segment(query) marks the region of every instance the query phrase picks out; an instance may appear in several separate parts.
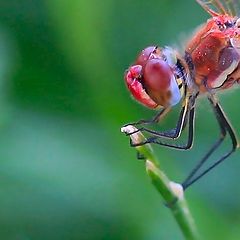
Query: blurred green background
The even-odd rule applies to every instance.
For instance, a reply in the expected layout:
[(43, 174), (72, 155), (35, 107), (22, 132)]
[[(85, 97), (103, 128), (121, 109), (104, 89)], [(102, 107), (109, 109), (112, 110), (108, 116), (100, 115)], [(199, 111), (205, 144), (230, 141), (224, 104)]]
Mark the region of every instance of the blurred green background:
[[(144, 118), (149, 118), (155, 113), (145, 109), (131, 99), (123, 81), (123, 73), (142, 48), (152, 44), (167, 45), (181, 44), (194, 28), (207, 19), (207, 14), (192, 0), (181, 1), (169, 0), (130, 1), (126, 0), (117, 1), (111, 0), (98, 1), (68, 0), (0, 0), (0, 7), (0, 159), (0, 239), (8, 240), (53, 239), (65, 240), (118, 239), (184, 239), (168, 210), (146, 176), (143, 163), (136, 160), (136, 152), (129, 147), (128, 139), (120, 133), (120, 127), (125, 123)], [(200, 232), (204, 239), (231, 239), (235, 240), (240, 238), (240, 223), (239, 152), (189, 189), (186, 196)], [(197, 114), (196, 138), (194, 148), (189, 152), (179, 152), (154, 146), (163, 168), (173, 181), (181, 181), (218, 136), (218, 127), (206, 102), (201, 99)], [(240, 99), (237, 90), (221, 96), (222, 103), (238, 133), (240, 132), (238, 111), (236, 106)], [(177, 110), (162, 124), (166, 128), (171, 128), (176, 124)], [(230, 145), (226, 144), (215, 158)]]

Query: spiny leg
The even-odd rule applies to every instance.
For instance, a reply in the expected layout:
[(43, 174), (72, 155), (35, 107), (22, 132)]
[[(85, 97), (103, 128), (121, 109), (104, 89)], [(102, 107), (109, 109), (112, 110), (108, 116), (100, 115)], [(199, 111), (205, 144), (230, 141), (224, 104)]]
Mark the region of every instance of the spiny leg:
[(181, 115), (180, 116), (181, 119), (178, 121), (182, 123), (178, 125), (178, 127), (177, 131), (179, 131), (179, 135), (181, 134), (183, 125), (185, 122), (185, 117), (188, 116), (188, 112), (189, 112), (189, 116), (188, 121), (189, 124), (188, 137), (187, 143), (183, 145), (174, 144), (166, 143), (161, 141), (162, 137), (161, 133), (159, 133), (159, 136), (154, 136), (149, 138), (142, 142), (138, 143), (133, 143), (131, 139), (130, 140), (130, 145), (134, 147), (143, 145), (148, 143), (152, 143), (167, 147), (177, 149), (186, 150), (190, 148), (191, 148), (193, 141), (194, 135), (194, 131), (195, 111), (195, 102), (196, 96), (189, 98), (189, 105), (183, 106), (186, 107), (185, 114)]
[[(213, 96), (209, 99), (209, 100), (214, 110), (214, 112), (220, 127), (221, 135), (219, 139), (212, 147), (207, 153), (204, 157), (199, 163), (193, 170), (183, 183), (182, 185), (185, 191), (190, 185), (191, 185), (198, 180), (207, 173), (226, 159), (235, 151), (238, 146), (238, 144), (236, 136), (233, 129), (224, 112), (220, 105)], [(193, 179), (194, 176), (211, 155), (220, 145), (223, 141), (226, 135), (226, 133), (228, 133), (231, 139), (232, 143), (232, 148), (219, 159), (208, 168), (202, 172), (197, 176)]]
[(145, 125), (157, 123), (165, 117), (166, 115), (171, 109), (170, 107), (166, 107), (168, 108), (164, 108), (159, 112), (151, 119), (148, 120), (142, 119), (136, 122), (129, 123), (124, 125), (123, 127), (125, 127), (131, 125), (136, 126), (141, 124)]
[(218, 123), (220, 128), (220, 136), (219, 138), (213, 145), (205, 155), (193, 169), (188, 176), (184, 181), (182, 184), (183, 188), (186, 189), (186, 187), (193, 177), (199, 170), (202, 166), (208, 159), (213, 153), (218, 148), (225, 138), (227, 132), (221, 120), (216, 112), (215, 108), (211, 103), (211, 107), (212, 106)]
[[(183, 100), (182, 107), (178, 120), (176, 127), (170, 130), (161, 132), (148, 129), (144, 127), (140, 128), (135, 131), (128, 134), (126, 135), (131, 135), (140, 131), (142, 132), (146, 132), (152, 135), (153, 136), (161, 137), (171, 139), (177, 139), (180, 135), (183, 129), (185, 128), (188, 116), (189, 109), (189, 101), (191, 105), (191, 103), (190, 99), (194, 99), (193, 102), (195, 102), (195, 100), (198, 95), (198, 93), (194, 96), (190, 96), (187, 94), (187, 90), (186, 85), (184, 91), (184, 96)], [(141, 120), (135, 123), (135, 127), (137, 124), (141, 124), (141, 122), (146, 122), (144, 123), (148, 124), (160, 121), (171, 109), (171, 107), (166, 107), (168, 108), (165, 108), (153, 118), (154, 119), (149, 121), (147, 120)]]
[(161, 132), (145, 128), (146, 127), (142, 127), (135, 131), (135, 132), (128, 134), (130, 135), (139, 131), (144, 132), (146, 132), (157, 137), (160, 137), (172, 139), (176, 139), (180, 136), (181, 132), (183, 129), (184, 123), (187, 113), (187, 106), (183, 106), (185, 107), (182, 107), (176, 127), (170, 130), (164, 131)]
[(155, 138), (161, 138), (176, 139), (179, 137), (183, 129), (186, 125), (186, 120), (187, 120), (190, 107), (189, 102), (189, 97), (185, 97), (182, 109), (181, 110), (178, 121), (176, 127), (170, 130), (164, 131), (161, 132), (152, 130), (145, 128), (140, 128), (135, 131), (128, 134), (129, 135), (131, 135), (140, 131), (142, 132), (146, 132), (152, 135), (151, 139)]
[(194, 168), (190, 173), (187, 178), (186, 178), (182, 184), (184, 191), (188, 186), (189, 188), (189, 186), (190, 181), (192, 185), (192, 180), (191, 180), (194, 176), (199, 170), (202, 166), (208, 159), (212, 154), (220, 145), (223, 141), (225, 137), (224, 135), (224, 137), (220, 137), (211, 148), (207, 153)]
[(159, 137), (154, 137), (147, 139), (147, 143), (152, 143), (156, 144), (170, 148), (181, 150), (187, 150), (191, 148), (193, 144), (194, 136), (194, 131), (195, 113), (195, 108), (192, 108), (189, 113), (189, 120), (188, 125), (189, 123), (188, 131), (188, 135), (187, 142), (184, 144), (183, 145), (177, 144), (166, 143), (159, 140)]

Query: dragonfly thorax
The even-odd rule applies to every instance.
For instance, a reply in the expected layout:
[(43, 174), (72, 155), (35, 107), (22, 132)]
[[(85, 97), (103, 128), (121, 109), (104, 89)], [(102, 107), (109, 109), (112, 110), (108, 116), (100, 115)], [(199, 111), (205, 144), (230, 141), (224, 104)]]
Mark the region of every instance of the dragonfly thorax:
[(240, 58), (240, 20), (227, 15), (219, 15), (208, 20), (206, 24), (202, 26), (195, 35), (189, 42), (186, 47), (186, 53), (193, 67), (192, 78), (195, 84), (199, 89), (200, 92), (215, 91), (231, 87), (235, 82), (231, 80), (231, 85), (229, 81), (229, 76), (239, 68)]

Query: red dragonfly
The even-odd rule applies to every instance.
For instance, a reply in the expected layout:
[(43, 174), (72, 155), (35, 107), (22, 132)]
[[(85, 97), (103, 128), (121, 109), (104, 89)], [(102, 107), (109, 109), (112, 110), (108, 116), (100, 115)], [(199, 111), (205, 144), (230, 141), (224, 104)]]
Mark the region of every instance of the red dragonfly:
[[(144, 49), (138, 56), (134, 64), (125, 72), (125, 82), (133, 97), (140, 103), (149, 108), (159, 110), (156, 116), (150, 120), (141, 120), (137, 122), (125, 125), (142, 125), (139, 129), (127, 135), (130, 135), (139, 131), (148, 133), (149, 137), (144, 141), (136, 144), (131, 141), (131, 146), (135, 147), (149, 143), (152, 143), (176, 149), (186, 150), (191, 148), (193, 144), (194, 134), (194, 128), (195, 104), (198, 97), (202, 95), (207, 97), (212, 108), (220, 128), (220, 135), (218, 139), (196, 166), (182, 184), (184, 190), (230, 156), (239, 146), (237, 138), (234, 131), (221, 106), (216, 96), (219, 91), (225, 90), (231, 88), (235, 85), (240, 83), (240, 18), (237, 17), (237, 4), (235, 0), (210, 0), (208, 1), (196, 0), (211, 16), (209, 20), (199, 28), (193, 37), (186, 43), (184, 55), (169, 47), (165, 47), (151, 46)], [(175, 128), (167, 131), (160, 132), (146, 128), (146, 125), (152, 124), (158, 122), (179, 102), (182, 106), (178, 120)], [(227, 135), (231, 137), (232, 148), (208, 168), (199, 173), (200, 169), (213, 153), (221, 144)], [(165, 138), (175, 140), (179, 138), (183, 129), (188, 126), (188, 136), (186, 144), (182, 145), (161, 141)]]

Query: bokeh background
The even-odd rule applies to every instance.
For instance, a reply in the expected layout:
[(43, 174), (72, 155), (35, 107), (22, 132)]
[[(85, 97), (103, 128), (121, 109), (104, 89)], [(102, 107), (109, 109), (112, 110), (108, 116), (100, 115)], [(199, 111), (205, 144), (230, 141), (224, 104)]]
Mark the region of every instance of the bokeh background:
[[(144, 118), (149, 118), (155, 113), (147, 110), (132, 100), (123, 82), (123, 73), (141, 49), (152, 44), (180, 46), (196, 27), (207, 19), (207, 15), (194, 0), (179, 1), (171, 0), (151, 0), (147, 1), (81, 0), (0, 0), (0, 209), (0, 239), (9, 240), (50, 240), (135, 239), (183, 239), (182, 235), (168, 210), (146, 176), (143, 163), (136, 160), (136, 151), (129, 147), (128, 138), (120, 133), (120, 127), (125, 123)], [(222, 239), (235, 240), (240, 238), (240, 193), (239, 182), (240, 156), (238, 152), (210, 174), (190, 188), (186, 195), (195, 220), (203, 239)], [(196, 137), (193, 149), (188, 152), (179, 152), (154, 146), (162, 167), (172, 180), (181, 181), (218, 136), (218, 127), (209, 107), (204, 99), (199, 102), (196, 123)], [(223, 105), (237, 132), (240, 133), (239, 122), (239, 90), (232, 90), (220, 97)], [(172, 128), (177, 120), (178, 108), (162, 124), (162, 128)], [(221, 155), (230, 146), (227, 142), (212, 160)]]

